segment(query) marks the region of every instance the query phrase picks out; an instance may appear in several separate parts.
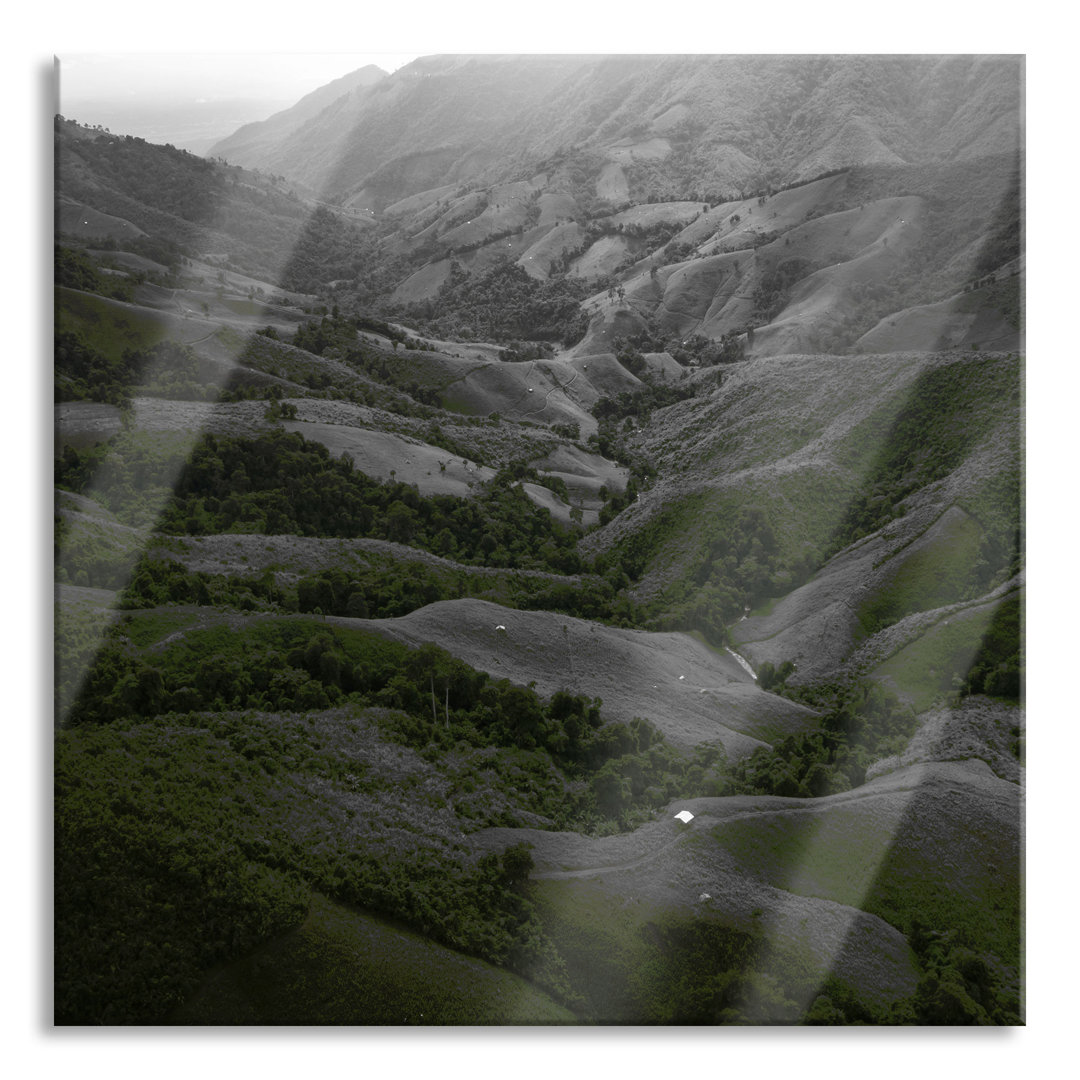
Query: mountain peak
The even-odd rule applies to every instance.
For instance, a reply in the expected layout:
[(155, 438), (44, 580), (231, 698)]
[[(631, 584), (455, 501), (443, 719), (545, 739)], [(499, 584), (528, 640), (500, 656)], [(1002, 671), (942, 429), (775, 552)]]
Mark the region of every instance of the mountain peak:
[(384, 70), (373, 64), (369, 64), (334, 80), (307, 94), (291, 107), (273, 115), (266, 120), (244, 125), (231, 135), (215, 144), (209, 151), (209, 156), (239, 161), (262, 147), (276, 143), (311, 120), (337, 100), (358, 90), (365, 91), (388, 77)]

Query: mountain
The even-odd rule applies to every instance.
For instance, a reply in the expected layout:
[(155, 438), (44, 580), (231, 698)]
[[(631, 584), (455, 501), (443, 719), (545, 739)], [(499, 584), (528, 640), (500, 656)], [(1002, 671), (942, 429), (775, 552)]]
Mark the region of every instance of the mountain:
[(464, 309), (480, 294), (501, 308), (498, 319), (471, 328), (480, 336), (535, 337), (539, 328), (520, 322), (492, 293), (529, 292), (507, 279), (506, 260), (533, 280), (532, 292), (577, 306), (579, 328), (563, 340), (580, 356), (617, 352), (620, 339), (636, 339), (641, 351), (677, 353), (688, 339), (723, 342), (757, 356), (819, 351), (1018, 347), (1021, 183), (1020, 59), (1013, 57), (491, 57), (424, 57), (363, 92), (347, 95), (259, 149), (232, 151), (235, 162), (284, 174), (373, 228), (366, 253), (366, 275), (338, 295), (448, 334), (474, 320)]
[(1023, 858), (1025, 619), (1022, 61), (1014, 57), (461, 57), (426, 57), (389, 76), (367, 69), (234, 136), (222, 161), (56, 119), (55, 378), (56, 435), (55, 1009), (58, 1023), (1020, 1024), (1023, 1020)]
[(333, 201), (361, 198), (378, 210), (391, 176), (397, 198), (446, 182), (489, 184), (536, 172), (546, 157), (572, 152), (596, 158), (585, 165), (595, 183), (604, 174), (607, 187), (621, 187), (629, 173), (630, 195), (640, 201), (675, 191), (729, 192), (804, 179), (844, 166), (969, 159), (987, 153), (1017, 152), (1021, 137), (1019, 105), (1021, 61), (1011, 57), (723, 56), (660, 57), (518, 56), (423, 57), (383, 80), (376, 94), (352, 95), (286, 133), (273, 145), (248, 152), (219, 143), (213, 152), (241, 164), (278, 171), (308, 184)]
[(207, 156), (221, 157), (237, 163), (263, 162), (263, 158), (276, 144), (340, 99), (373, 87), (386, 77), (386, 73), (374, 65), (367, 65), (312, 91), (292, 106), (276, 113), (265, 120), (246, 124), (228, 137), (213, 143)]

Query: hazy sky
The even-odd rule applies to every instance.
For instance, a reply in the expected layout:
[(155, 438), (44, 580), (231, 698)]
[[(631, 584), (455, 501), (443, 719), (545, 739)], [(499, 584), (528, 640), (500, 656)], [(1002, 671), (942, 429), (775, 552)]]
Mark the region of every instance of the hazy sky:
[(416, 58), (416, 54), (378, 53), (184, 53), (78, 53), (60, 55), (60, 85), (62, 110), (65, 102), (102, 101), (179, 104), (235, 98), (281, 99), (293, 102), (321, 85), (371, 63), (390, 73)]
[(248, 122), (261, 120), (289, 106), (313, 90), (371, 63), (390, 74), (420, 54), (267, 52), (259, 53), (158, 53), (133, 51), (125, 53), (59, 53), (59, 112), (86, 125), (101, 125), (114, 133), (139, 136), (157, 143), (168, 143), (198, 153), (206, 153), (214, 144)]

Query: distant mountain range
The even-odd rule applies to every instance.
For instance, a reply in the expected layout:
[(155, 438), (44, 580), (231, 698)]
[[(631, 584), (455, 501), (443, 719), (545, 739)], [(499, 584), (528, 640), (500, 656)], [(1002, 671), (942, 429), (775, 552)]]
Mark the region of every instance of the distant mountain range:
[(442, 56), (424, 57), (386, 77), (369, 67), (328, 85), (264, 124), (247, 126), (209, 151), (231, 162), (275, 171), (314, 187), (330, 200), (364, 201), (374, 209), (409, 194), (444, 183), (490, 183), (521, 178), (554, 154), (596, 155), (597, 172), (627, 172), (630, 197), (667, 196), (692, 189), (722, 193), (809, 178), (832, 169), (859, 165), (964, 160), (990, 153), (1015, 152), (1021, 143), (1020, 81), (1023, 67), (1019, 57), (935, 56), (842, 56)]

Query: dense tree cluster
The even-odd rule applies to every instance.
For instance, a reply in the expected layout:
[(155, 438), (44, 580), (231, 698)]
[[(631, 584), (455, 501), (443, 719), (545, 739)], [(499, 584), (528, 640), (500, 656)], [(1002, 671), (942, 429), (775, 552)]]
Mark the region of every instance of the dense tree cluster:
[[(716, 646), (726, 642), (726, 626), (740, 617), (746, 609), (808, 577), (816, 567), (811, 556), (787, 557), (781, 548), (768, 513), (758, 505), (724, 507), (708, 515), (702, 525), (699, 549), (693, 560), (693, 570), (672, 584), (664, 595), (645, 608), (646, 616), (657, 629), (697, 630)], [(619, 546), (614, 555), (631, 578), (640, 574), (650, 555), (671, 530), (678, 511), (664, 511)]]
[[(56, 401), (92, 401), (120, 406), (129, 404), (134, 394), (180, 400), (218, 400), (223, 391), (216, 381), (220, 376), (220, 367), (197, 356), (189, 346), (170, 341), (163, 341), (141, 348), (125, 348), (117, 358), (108, 357), (73, 331), (58, 331), (54, 338), (54, 395)], [(262, 394), (263, 390), (252, 387), (243, 387), (232, 396)]]
[(281, 273), (278, 283), (282, 288), (304, 293), (320, 292), (331, 281), (354, 278), (359, 271), (363, 261), (360, 232), (347, 219), (321, 206), (317, 206), (307, 216), (295, 240), (287, 263)]
[(646, 382), (640, 387), (632, 391), (623, 391), (615, 396), (601, 396), (589, 411), (600, 421), (619, 422), (631, 417), (640, 425), (646, 424), (654, 410), (689, 399), (697, 394), (698, 386), (690, 383), (668, 383)]
[[(834, 794), (863, 784), (869, 763), (903, 748), (917, 726), (915, 711), (875, 683), (861, 683), (833, 692), (834, 700), (824, 706), (819, 730), (787, 737), (771, 748), (760, 750), (731, 768), (731, 783), (744, 792), (807, 798)], [(789, 661), (777, 669), (762, 667), (767, 684), (763, 688), (779, 689), (795, 667)], [(818, 687), (811, 698), (818, 704), (825, 689)]]
[(56, 285), (84, 291), (93, 292), (112, 298), (127, 301), (132, 299), (135, 282), (128, 274), (112, 275), (106, 273), (84, 252), (58, 244), (54, 246), (54, 281)]
[(984, 694), (1018, 702), (1022, 700), (1026, 664), (1024, 656), (1021, 601), (1017, 596), (1005, 598), (998, 606), (990, 625), (966, 674), (960, 691), (961, 695)]
[(547, 946), (522, 888), (532, 861), (523, 848), (471, 862), (436, 832), (404, 844), (392, 821), (370, 823), (362, 849), (352, 841), (347, 792), (390, 792), (397, 781), (367, 771), (342, 744), (357, 727), (338, 720), (326, 729), (312, 711), (343, 707), (373, 719), (386, 738), (413, 748), (456, 778), (458, 814), (482, 824), (520, 824), (517, 811), (545, 815), (557, 828), (626, 825), (685, 792), (716, 793), (722, 759), (712, 747), (689, 759), (671, 749), (648, 721), (604, 722), (600, 701), (559, 691), (545, 704), (533, 691), (476, 671), (431, 644), (412, 650), (371, 633), (335, 628), (309, 618), (277, 619), (188, 630), (149, 652), (143, 646), (162, 633), (153, 614), (146, 623), (125, 621), (98, 653), (57, 744), (58, 950), (58, 1016), (62, 1022), (159, 1022), (192, 988), (202, 969), (241, 954), (301, 919), (310, 889), (385, 912), (452, 946), (518, 970), (533, 970)]
[(79, 335), (69, 331), (59, 331), (54, 337), (54, 397), (56, 401), (92, 401), (119, 406), (129, 404), (133, 387), (138, 384), (142, 364), (132, 351), (126, 350), (120, 359), (110, 359), (93, 347), (85, 343)]
[(553, 570), (562, 573), (575, 573), (583, 566), (575, 548), (575, 533), (556, 524), (547, 511), (537, 508), (519, 487), (496, 479), (484, 487), (474, 499), (419, 495), (414, 486), (398, 483), (378, 483), (355, 469), (348, 458), (333, 458), (323, 445), (279, 431), (259, 439), (235, 439), (206, 435), (195, 449), (176, 482), (173, 500), (161, 515), (160, 530), (177, 534), (245, 532), (315, 536), (372, 537), (415, 546), (468, 563)]
[(540, 340), (572, 345), (582, 337), (587, 327), (587, 320), (579, 305), (588, 292), (585, 285), (569, 279), (541, 282), (513, 263), (501, 262), (486, 271), (469, 274), (456, 263), (434, 299), (409, 305), (406, 310), (409, 319), (439, 337), (461, 337), (495, 341)]

